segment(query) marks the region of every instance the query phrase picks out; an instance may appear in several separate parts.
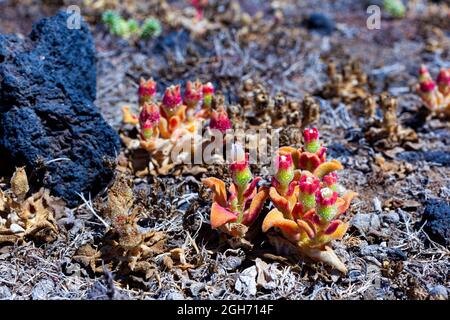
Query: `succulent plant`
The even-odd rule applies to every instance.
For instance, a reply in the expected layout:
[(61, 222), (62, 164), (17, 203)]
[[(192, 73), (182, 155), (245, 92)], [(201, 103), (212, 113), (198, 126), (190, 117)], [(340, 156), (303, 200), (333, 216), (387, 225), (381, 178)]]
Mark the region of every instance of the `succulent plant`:
[(157, 37), (162, 33), (162, 28), (160, 23), (158, 19), (153, 18), (149, 18), (144, 21), (144, 22), (140, 30), (140, 35), (142, 39)]
[[(122, 107), (123, 117), (123, 123), (138, 126), (139, 138), (135, 139), (122, 135), (122, 139), (129, 149), (143, 148), (151, 154), (150, 173), (155, 174), (167, 174), (176, 164), (181, 163), (186, 159), (191, 159), (193, 154), (202, 154), (202, 148), (206, 147), (210, 141), (211, 136), (204, 137), (197, 134), (203, 126), (208, 125), (212, 129), (217, 129), (223, 133), (232, 126), (224, 107), (219, 107), (215, 110), (203, 108), (205, 93), (207, 97), (207, 104), (212, 105), (214, 87), (209, 83), (205, 85), (198, 81), (187, 83), (186, 89), (183, 96), (179, 85), (170, 85), (165, 91), (161, 101), (156, 100), (156, 84), (154, 80), (141, 78), (139, 82), (138, 94), (140, 111), (138, 116), (134, 115), (128, 106)], [(214, 159), (223, 160), (221, 156), (215, 156)], [(202, 102), (202, 109), (197, 107)], [(173, 159), (172, 150), (176, 153)]]
[(406, 8), (402, 1), (400, 0), (384, 0), (383, 4), (384, 8), (385, 11), (389, 13), (392, 17), (398, 18), (402, 18), (404, 17), (406, 12)]
[(268, 196), (268, 189), (265, 187), (258, 188), (257, 185), (261, 178), (253, 178), (249, 166), (248, 156), (240, 145), (232, 145), (232, 155), (233, 161), (230, 165), (230, 169), (232, 176), (232, 183), (227, 192), (225, 182), (217, 178), (213, 177), (207, 178), (202, 180), (203, 184), (210, 188), (213, 193), (213, 203), (211, 209), (211, 226), (224, 232), (234, 237), (244, 237), (249, 227), (256, 219), (262, 210), (264, 203)]
[(160, 35), (162, 31), (161, 24), (157, 19), (151, 18), (146, 19), (141, 25), (137, 20), (133, 19), (128, 19), (123, 18), (120, 14), (114, 11), (108, 10), (103, 13), (102, 18), (102, 22), (106, 24), (112, 34), (119, 36), (123, 38), (127, 39), (131, 37), (139, 37), (143, 39), (152, 37), (156, 37)]
[(429, 109), (434, 112), (441, 113), (450, 113), (450, 69), (441, 69), (435, 81), (432, 78), (426, 66), (422, 65), (419, 71), (419, 83), (417, 86), (417, 91), (423, 102), (425, 106)]
[[(346, 273), (346, 267), (335, 254), (329, 245), (331, 241), (342, 238), (349, 225), (338, 219), (348, 208), (352, 199), (357, 195), (353, 191), (348, 191), (338, 183), (338, 178), (335, 171), (343, 168), (337, 160), (325, 161), (325, 149), (319, 141), (317, 129), (313, 128), (304, 130), (305, 147), (300, 150), (292, 148), (281, 148), (278, 153), (276, 163), (276, 170), (270, 190), (270, 198), (275, 208), (268, 213), (264, 220), (262, 228), (265, 233), (273, 228), (278, 229), (285, 240), (295, 247), (298, 252), (317, 261), (322, 261)], [(277, 237), (271, 237), (271, 241), (279, 246), (281, 240)]]

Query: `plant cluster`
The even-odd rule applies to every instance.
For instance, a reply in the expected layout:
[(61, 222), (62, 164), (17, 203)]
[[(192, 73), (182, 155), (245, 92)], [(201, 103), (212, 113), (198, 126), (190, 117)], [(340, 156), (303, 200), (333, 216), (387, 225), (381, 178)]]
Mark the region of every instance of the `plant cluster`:
[[(138, 91), (139, 99), (139, 116), (133, 115), (128, 107), (123, 107), (123, 122), (138, 126), (139, 134), (138, 143), (139, 147), (149, 152), (154, 163), (150, 166), (157, 166), (159, 174), (165, 174), (177, 164), (196, 153), (197, 150), (202, 150), (206, 141), (201, 134), (204, 127), (217, 130), (223, 134), (231, 127), (231, 122), (224, 107), (214, 102), (214, 86), (210, 83), (203, 84), (199, 81), (188, 81), (182, 96), (180, 85), (172, 85), (166, 89), (160, 102), (156, 100), (156, 84), (153, 79), (147, 80), (141, 78)], [(175, 149), (187, 151), (179, 153), (176, 159), (171, 158), (171, 151)]]
[(123, 18), (120, 14), (114, 11), (105, 11), (102, 16), (102, 21), (108, 26), (110, 33), (115, 35), (126, 39), (133, 38), (138, 38), (145, 39), (150, 38), (157, 37), (161, 34), (162, 30), (161, 24), (158, 20), (154, 18), (150, 18), (146, 19), (143, 23), (139, 23), (136, 19), (127, 19)]
[[(365, 134), (366, 138), (369, 142), (373, 143), (375, 147), (380, 147), (383, 149), (389, 149), (409, 141), (410, 142), (417, 141), (417, 136), (414, 130), (404, 127), (399, 123), (397, 115), (398, 103), (398, 99), (385, 93), (382, 93), (379, 97), (369, 96), (364, 100), (364, 105), (368, 122), (365, 129)], [(376, 118), (376, 112), (378, 104), (381, 110), (382, 118)]]
[(268, 125), (275, 127), (282, 127), (288, 125), (303, 128), (315, 123), (319, 120), (320, 114), (320, 107), (316, 100), (311, 96), (307, 95), (302, 102), (289, 99), (284, 93), (278, 92), (275, 96), (271, 96), (263, 85), (255, 83), (252, 79), (247, 79), (244, 83), (239, 93), (239, 103), (241, 108), (235, 112), (240, 114), (233, 115), (240, 120), (244, 117), (249, 120), (250, 124), (255, 126)]
[(138, 225), (140, 213), (140, 208), (135, 206), (133, 192), (126, 178), (122, 175), (117, 177), (113, 185), (108, 191), (107, 203), (103, 210), (103, 215), (106, 221), (107, 232), (97, 247), (87, 244), (79, 248), (74, 256), (74, 260), (89, 268), (91, 272), (98, 273), (102, 273), (104, 269), (103, 265), (107, 265), (110, 270), (117, 270), (122, 274), (128, 274), (132, 273), (144, 275), (145, 279), (149, 279), (153, 274), (156, 266), (152, 260), (155, 256), (164, 252), (166, 244), (166, 236), (164, 232), (159, 232), (151, 230), (145, 230)]
[(368, 79), (367, 74), (362, 70), (361, 65), (358, 61), (351, 61), (348, 63), (344, 64), (339, 68), (333, 60), (328, 62), (327, 69), (327, 73), (329, 81), (322, 89), (320, 93), (324, 98), (331, 99), (335, 105), (339, 102), (350, 103), (356, 100), (363, 99), (368, 96), (368, 88), (367, 90)]
[(279, 148), (275, 161), (275, 172), (271, 179), (271, 185), (258, 187), (261, 177), (253, 178), (248, 165), (248, 158), (241, 146), (234, 146), (233, 162), (229, 165), (233, 181), (227, 192), (224, 181), (213, 177), (204, 179), (203, 183), (213, 191), (213, 203), (211, 209), (211, 226), (234, 237), (245, 237), (248, 230), (263, 210), (265, 202), (268, 198), (275, 208), (270, 211), (265, 217), (262, 225), (262, 232), (268, 232), (272, 229), (276, 229), (280, 233), (270, 233), (269, 238), (276, 248), (284, 250), (288, 247), (297, 253), (317, 261), (321, 261), (346, 273), (346, 268), (331, 249), (330, 244), (333, 240), (341, 239), (348, 229), (348, 225), (338, 218), (348, 209), (351, 201), (356, 193), (345, 189), (338, 181), (336, 171), (344, 169), (338, 160), (326, 161), (326, 149), (319, 139), (319, 134), (316, 128), (309, 128), (304, 130), (304, 147), (297, 149), (290, 147)]
[(28, 179), (24, 168), (18, 168), (11, 179), (11, 188), (6, 191), (0, 190), (0, 244), (21, 242), (27, 239), (33, 239), (42, 242), (50, 242), (55, 240), (58, 234), (58, 229), (56, 223), (56, 215), (61, 215), (65, 204), (62, 201), (51, 196), (47, 190), (42, 189), (38, 192), (28, 197), (29, 189)]
[(426, 107), (430, 110), (435, 113), (440, 113), (450, 115), (450, 69), (446, 69), (442, 68), (439, 73), (435, 81), (432, 78), (426, 66), (422, 65), (419, 71), (419, 83), (417, 86), (417, 91), (423, 102)]

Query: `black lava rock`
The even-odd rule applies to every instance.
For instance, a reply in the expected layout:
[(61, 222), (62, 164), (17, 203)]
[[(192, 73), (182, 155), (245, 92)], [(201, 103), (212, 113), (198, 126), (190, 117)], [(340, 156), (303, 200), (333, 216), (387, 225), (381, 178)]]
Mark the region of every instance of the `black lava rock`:
[(0, 169), (11, 172), (15, 166), (25, 165), (32, 185), (35, 189), (44, 186), (52, 191), (53, 195), (63, 198), (70, 205), (76, 205), (81, 201), (77, 193), (90, 193), (94, 195), (104, 188), (110, 181), (113, 176), (116, 156), (120, 149), (120, 142), (117, 134), (105, 121), (93, 103), (96, 93), (95, 51), (92, 37), (84, 21), (79, 29), (68, 29), (67, 24), (68, 14), (61, 12), (55, 16), (44, 19), (35, 25), (28, 38), (22, 39), (12, 35), (0, 35), (0, 155)]
[(329, 35), (333, 33), (335, 31), (336, 27), (335, 22), (329, 17), (321, 13), (312, 13), (304, 20), (303, 24), (307, 29), (312, 30), (324, 35)]
[(426, 203), (425, 210), (422, 219), (421, 225), (426, 222), (424, 230), (429, 236), (432, 240), (437, 242), (447, 247), (450, 243), (450, 204), (444, 201), (436, 199), (432, 199)]

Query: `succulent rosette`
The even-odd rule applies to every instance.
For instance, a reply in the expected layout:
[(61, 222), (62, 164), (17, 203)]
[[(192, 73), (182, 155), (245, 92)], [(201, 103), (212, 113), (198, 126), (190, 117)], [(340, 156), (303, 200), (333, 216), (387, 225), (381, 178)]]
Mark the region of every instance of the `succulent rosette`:
[[(356, 193), (347, 190), (338, 183), (338, 177), (335, 171), (343, 168), (337, 160), (327, 162), (324, 158), (318, 166), (306, 166), (307, 171), (300, 161), (297, 168), (292, 164), (296, 162), (292, 154), (301, 159), (299, 151), (292, 148), (282, 148), (276, 160), (277, 166), (270, 190), (270, 198), (275, 208), (268, 213), (264, 220), (262, 228), (265, 233), (274, 227), (279, 231), (287, 243), (294, 247), (297, 252), (314, 260), (323, 262), (345, 273), (346, 268), (333, 251), (330, 246), (331, 241), (341, 239), (348, 229), (348, 224), (338, 219), (341, 214), (345, 213)], [(324, 147), (317, 141), (318, 135), (317, 130), (308, 131), (304, 132), (315, 134), (313, 138), (307, 136), (305, 140), (306, 146), (301, 150), (313, 154)], [(276, 236), (270, 236), (271, 241), (278, 247), (283, 240)]]
[(230, 169), (232, 177), (232, 183), (228, 189), (228, 194), (224, 181), (213, 177), (207, 178), (202, 180), (203, 184), (210, 188), (213, 193), (213, 201), (210, 218), (212, 228), (221, 230), (223, 232), (238, 238), (244, 237), (248, 229), (259, 215), (268, 196), (268, 189), (265, 187), (258, 188), (257, 185), (261, 178), (253, 178), (252, 174), (249, 167), (249, 161), (248, 156), (240, 145), (233, 145), (233, 150), (232, 154), (233, 161), (230, 165)]

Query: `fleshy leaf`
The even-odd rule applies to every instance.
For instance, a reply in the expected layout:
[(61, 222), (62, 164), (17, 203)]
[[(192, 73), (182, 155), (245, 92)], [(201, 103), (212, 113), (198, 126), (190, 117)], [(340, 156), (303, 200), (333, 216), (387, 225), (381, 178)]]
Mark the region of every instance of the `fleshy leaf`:
[(357, 196), (358, 194), (355, 192), (351, 191), (347, 193), (340, 199), (344, 200), (342, 204), (338, 204), (338, 212), (341, 214), (347, 211), (353, 198)]
[(277, 209), (273, 209), (268, 213), (263, 222), (262, 228), (263, 232), (267, 232), (270, 229), (274, 227), (278, 227), (282, 232), (285, 237), (292, 240), (298, 240), (300, 234), (299, 233), (300, 230), (298, 225), (293, 220), (285, 219), (282, 213)]
[(256, 177), (256, 178), (252, 180), (252, 181), (245, 191), (244, 192), (243, 196), (246, 198), (250, 196), (251, 196), (255, 189), (258, 183), (261, 179), (260, 177)]
[(309, 224), (305, 221), (301, 220), (297, 220), (297, 223), (300, 228), (301, 229), (307, 234), (310, 239), (314, 238), (315, 234), (315, 230), (313, 230)]
[(136, 115), (132, 114), (129, 107), (128, 106), (124, 106), (123, 105), (122, 110), (123, 120), (122, 118), (123, 123), (128, 124), (137, 125), (139, 122), (138, 118)]
[(249, 208), (247, 212), (244, 216), (243, 222), (245, 225), (249, 225), (254, 222), (260, 213), (265, 202), (269, 195), (269, 189), (267, 188), (261, 188), (261, 189), (255, 196), (252, 200)]
[(320, 166), (321, 162), (320, 158), (316, 154), (308, 152), (302, 152), (299, 157), (299, 168), (313, 172), (314, 170)]
[(221, 206), (217, 203), (215, 201), (212, 205), (211, 210), (211, 216), (210, 214), (211, 224), (212, 228), (218, 228), (230, 222), (234, 222), (237, 220), (237, 216), (232, 212)]
[(274, 187), (271, 187), (270, 190), (270, 197), (272, 201), (277, 209), (285, 214), (289, 215), (291, 210), (290, 209), (290, 205), (288, 200), (280, 195)]
[(225, 185), (225, 182), (219, 179), (213, 177), (202, 179), (202, 183), (208, 187), (212, 190), (214, 194), (213, 201), (216, 202), (223, 207), (227, 207), (227, 197)]
[(313, 172), (313, 174), (317, 177), (321, 179), (322, 178), (328, 174), (334, 171), (341, 170), (343, 170), (343, 167), (341, 163), (337, 160), (333, 159), (333, 160), (320, 164)]

